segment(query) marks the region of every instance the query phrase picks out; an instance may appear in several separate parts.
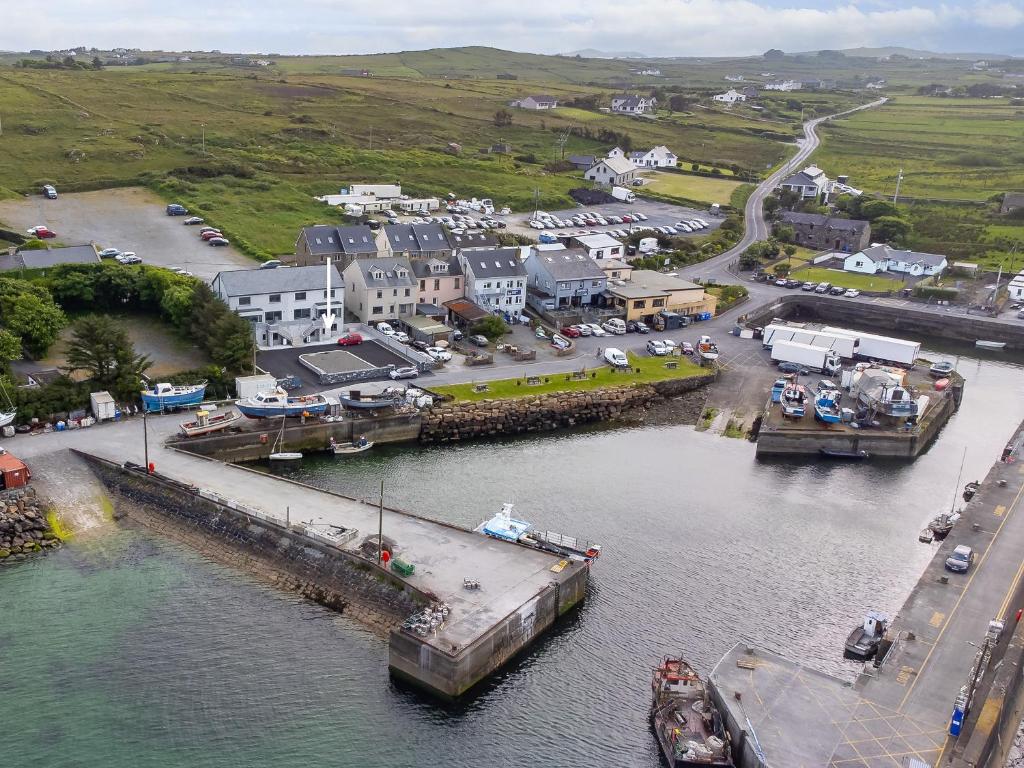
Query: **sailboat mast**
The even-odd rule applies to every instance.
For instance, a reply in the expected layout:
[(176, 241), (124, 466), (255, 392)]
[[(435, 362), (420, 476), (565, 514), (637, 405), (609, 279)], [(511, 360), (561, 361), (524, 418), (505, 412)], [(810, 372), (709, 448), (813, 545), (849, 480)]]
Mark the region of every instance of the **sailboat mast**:
[(967, 448), (965, 446), (963, 455), (954, 490), (952, 503), (951, 504), (950, 513), (952, 513), (956, 505), (957, 493), (960, 487), (960, 483), (963, 469), (966, 457)]

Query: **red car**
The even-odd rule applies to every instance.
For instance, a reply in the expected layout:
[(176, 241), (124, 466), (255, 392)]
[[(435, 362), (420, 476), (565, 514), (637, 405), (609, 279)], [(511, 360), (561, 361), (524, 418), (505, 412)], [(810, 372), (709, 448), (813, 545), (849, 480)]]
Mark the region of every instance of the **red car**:
[(635, 220), (629, 215), (624, 215), (621, 217), (623, 223), (631, 223)]
[(568, 327), (562, 327), (559, 332), (562, 335), (571, 338), (577, 338), (581, 336), (580, 332), (576, 328)]
[(215, 237), (224, 237), (219, 231), (213, 230), (209, 230), (201, 233), (200, 236), (202, 240), (207, 241)]
[(362, 344), (363, 340), (361, 335), (357, 333), (348, 333), (338, 339), (338, 346), (350, 346)]

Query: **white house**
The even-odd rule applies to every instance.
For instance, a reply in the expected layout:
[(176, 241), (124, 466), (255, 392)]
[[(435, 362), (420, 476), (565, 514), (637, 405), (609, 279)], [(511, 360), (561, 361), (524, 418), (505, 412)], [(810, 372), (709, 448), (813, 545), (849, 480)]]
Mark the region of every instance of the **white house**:
[(791, 176), (778, 185), (784, 190), (798, 193), (802, 199), (820, 199), (828, 192), (829, 180), (822, 170), (812, 165)]
[(584, 177), (599, 184), (614, 186), (628, 186), (636, 176), (636, 167), (630, 159), (617, 157), (611, 157), (600, 160), (584, 173)]
[(762, 86), (764, 90), (785, 91), (789, 91), (800, 90), (802, 87), (802, 81), (786, 80), (766, 83)]
[(1024, 269), (1009, 282), (1007, 287), (1009, 296), (1012, 300), (1018, 301), (1024, 298)]
[(605, 233), (590, 235), (583, 235), (573, 238), (574, 243), (585, 252), (591, 259), (614, 258), (622, 258), (624, 254), (624, 246), (620, 241)]
[(611, 111), (615, 113), (625, 114), (640, 115), (652, 113), (656, 110), (657, 102), (655, 98), (635, 95), (621, 94), (612, 97), (611, 106)]
[(713, 96), (713, 101), (718, 102), (732, 104), (738, 102), (745, 102), (747, 97), (734, 89), (730, 89), (724, 93)]
[[(257, 346), (263, 348), (321, 343), (337, 336), (340, 319), (334, 323), (330, 333), (324, 333), (323, 324), (319, 318), (327, 312), (328, 300), (326, 287), (328, 266), (319, 265), (272, 269), (257, 269), (226, 271), (218, 273), (212, 284), (213, 291), (235, 312), (252, 324)], [(340, 317), (345, 298), (344, 283), (336, 267), (331, 265), (331, 312)]]
[(538, 110), (549, 110), (556, 109), (558, 105), (558, 101), (555, 97), (547, 95), (532, 95), (510, 102), (510, 106), (523, 109)]
[(664, 145), (660, 145), (646, 151), (634, 151), (629, 154), (630, 159), (636, 167), (652, 168), (677, 167), (678, 158)]
[(518, 319), (525, 307), (528, 274), (517, 248), (463, 250), (459, 255), (459, 261), (465, 277), (465, 297), (478, 306), (492, 313), (502, 313), (513, 321)]
[(875, 244), (844, 258), (844, 270), (866, 274), (877, 274), (885, 271), (908, 274), (912, 276), (928, 276), (940, 274), (947, 268), (947, 258), (941, 255), (894, 249), (884, 244)]

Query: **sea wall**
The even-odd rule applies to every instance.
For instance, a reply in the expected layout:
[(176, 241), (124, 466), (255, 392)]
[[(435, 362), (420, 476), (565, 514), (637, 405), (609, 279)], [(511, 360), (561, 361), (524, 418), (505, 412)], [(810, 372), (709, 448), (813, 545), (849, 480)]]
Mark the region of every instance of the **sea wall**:
[(664, 398), (681, 396), (705, 387), (717, 377), (717, 370), (702, 375), (647, 384), (605, 388), (588, 391), (571, 391), (516, 398), (437, 405), (423, 412), (419, 439), (425, 443), (447, 442), (481, 437), (509, 435), (545, 431), (614, 419)]
[(144, 470), (127, 468), (77, 451), (113, 496), (117, 517), (126, 517), (180, 541), (214, 559), (245, 570), (270, 583), (296, 593), (353, 618), (383, 633), (390, 630), (429, 601), (428, 596), (370, 560), (313, 538), (275, 518), (249, 514), (200, 494), (198, 489)]
[(29, 486), (24, 488), (7, 490), (0, 492), (0, 563), (18, 561), (37, 553), (59, 546), (59, 539), (52, 531), (46, 519), (46, 513), (37, 497), (35, 489)]

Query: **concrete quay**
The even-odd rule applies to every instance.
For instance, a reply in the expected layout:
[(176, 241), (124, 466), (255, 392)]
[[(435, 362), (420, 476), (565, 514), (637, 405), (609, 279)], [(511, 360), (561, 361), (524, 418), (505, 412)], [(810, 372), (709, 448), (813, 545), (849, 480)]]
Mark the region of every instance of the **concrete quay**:
[[(1024, 645), (1021, 628), (1013, 623), (1017, 609), (1024, 607), (1024, 559), (1024, 514), (1021, 510), (1024, 487), (1024, 463), (1013, 460), (1024, 455), (1024, 428), (1021, 424), (1009, 444), (1014, 449), (1009, 462), (996, 461), (950, 535), (935, 548), (935, 555), (892, 623), (887, 638), (893, 643), (877, 668), (867, 663), (855, 685), (807, 669), (773, 652), (738, 644), (717, 664), (709, 680), (733, 740), (740, 768), (768, 766), (834, 766), (838, 768), (871, 768), (903, 765), (911, 757), (931, 766), (981, 766), (1010, 717), (1002, 712), (1019, 688)], [(991, 619), (1002, 619), (1007, 625), (992, 663), (990, 688), (979, 692), (957, 740), (948, 735), (955, 700), (966, 683)], [(959, 543), (973, 547), (976, 559), (968, 574), (950, 573), (943, 568), (946, 557)], [(842, 654), (842, 638), (837, 639), (836, 654)]]
[[(446, 603), (451, 610), (446, 622), (427, 636), (414, 635), (397, 626), (403, 617), (396, 617), (390, 633), (390, 671), (444, 698), (457, 698), (539, 638), (558, 617), (583, 600), (589, 575), (588, 565), (578, 562), (562, 563), (558, 556), (516, 544), (494, 540), (465, 529), (385, 506), (382, 527), (399, 557), (417, 567), (414, 574), (402, 580), (429, 601)], [(339, 546), (348, 556), (359, 557), (358, 546), (368, 539), (376, 540), (379, 521), (377, 504), (338, 495), (240, 467), (225, 464), (156, 445), (176, 431), (180, 416), (150, 417), (149, 458), (162, 479), (201, 491), (193, 498), (220, 499), (232, 508), (253, 512), (251, 523), (256, 526), (260, 516), (304, 524), (329, 534), (336, 525), (357, 533)], [(132, 420), (75, 431), (41, 435), (18, 441), (18, 455), (31, 464), (34, 458), (54, 466), (56, 453), (62, 465), (78, 461), (68, 448), (120, 465), (127, 460), (143, 464), (142, 420)], [(465, 577), (481, 582), (478, 590), (466, 590), (462, 584)], [(480, 509), (481, 520), (498, 510)], [(363, 559), (367, 567), (376, 568), (375, 561)], [(313, 541), (322, 550), (322, 540)]]

